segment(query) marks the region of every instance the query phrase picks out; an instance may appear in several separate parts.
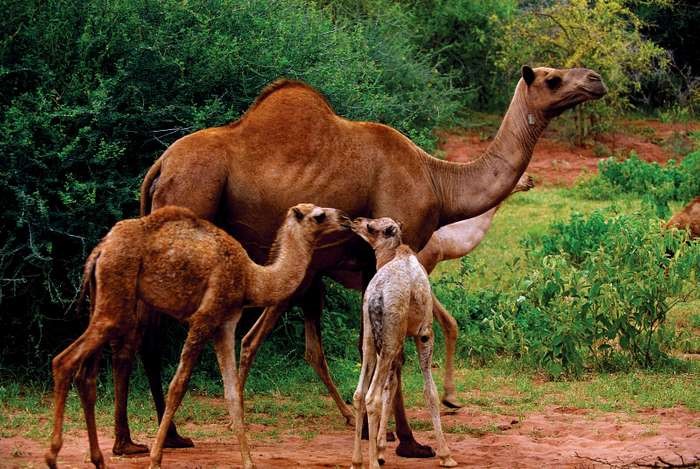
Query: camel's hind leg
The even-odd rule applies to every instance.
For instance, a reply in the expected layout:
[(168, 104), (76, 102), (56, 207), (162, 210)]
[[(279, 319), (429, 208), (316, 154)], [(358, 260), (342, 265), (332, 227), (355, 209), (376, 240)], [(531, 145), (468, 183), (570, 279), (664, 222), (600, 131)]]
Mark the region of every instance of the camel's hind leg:
[(345, 403), (337, 389), (330, 375), (327, 362), (323, 351), (321, 333), (321, 316), (323, 309), (324, 289), (322, 283), (319, 278), (305, 294), (304, 300), (301, 306), (304, 312), (305, 320), (305, 338), (306, 342), (305, 359), (314, 369), (327, 388), (336, 405), (345, 419), (348, 425), (353, 425), (353, 420), (354, 416), (350, 407)]
[(240, 308), (230, 320), (221, 326), (215, 338), (215, 349), (224, 385), (224, 394), (235, 433), (239, 442), (242, 459), (242, 464), (245, 469), (249, 469), (254, 467), (250, 454), (249, 446), (246, 437), (244, 420), (243, 395), (236, 367), (235, 340), (235, 330), (241, 314)]
[(356, 390), (353, 396), (353, 403), (355, 414), (355, 434), (351, 469), (359, 469), (363, 467), (362, 462), (362, 454), (361, 443), (367, 392), (371, 382), (376, 363), (376, 351), (371, 334), (370, 326), (366, 325), (363, 329), (363, 355), (360, 376)]
[(458, 330), (458, 325), (454, 318), (439, 301), (433, 293), (432, 297), (433, 311), (433, 317), (437, 319), (442, 329), (445, 340), (445, 360), (444, 383), (444, 394), (441, 402), (446, 406), (452, 408), (459, 408), (464, 406), (459, 402), (456, 396), (456, 390), (454, 382), (454, 359)]
[(134, 360), (135, 348), (141, 339), (141, 326), (129, 330), (125, 337), (112, 343), (112, 362), (115, 408), (114, 406), (115, 438), (112, 453), (116, 455), (123, 455), (147, 453), (149, 448), (145, 445), (134, 443), (131, 438), (127, 414), (128, 386)]
[(382, 410), (383, 401), (382, 396), (390, 377), (395, 354), (391, 352), (385, 347), (379, 355), (372, 380), (366, 395), (366, 405), (368, 421), (369, 445), (369, 458), (370, 468), (375, 469), (380, 469), (378, 454), (378, 435)]
[(437, 390), (431, 374), (431, 368), (434, 338), (432, 333), (432, 329), (428, 329), (419, 336), (415, 338), (416, 345), (419, 356), (420, 367), (422, 371), (424, 382), (424, 395), (432, 420), (438, 446), (437, 455), (440, 460), (440, 465), (444, 467), (453, 467), (458, 464), (452, 457), (444, 436), (442, 429), (439, 411), (439, 406)]
[(383, 465), (385, 461), (385, 454), (387, 443), (387, 428), (389, 416), (392, 407), (393, 401), (397, 387), (397, 380), (396, 367), (400, 365), (400, 361), (393, 366), (387, 381), (382, 392), (382, 404), (378, 435), (378, 454), (377, 458), (380, 464)]
[(75, 379), (77, 388), (84, 414), (87, 428), (90, 450), (90, 458), (95, 467), (99, 469), (105, 468), (104, 458), (100, 450), (99, 445), (95, 419), (96, 381), (101, 352), (101, 348), (98, 349), (83, 362), (79, 368)]
[(45, 456), (45, 461), (50, 468), (56, 468), (56, 459), (62, 445), (62, 430), (66, 400), (72, 379), (79, 366), (87, 359), (93, 355), (107, 342), (109, 334), (112, 329), (112, 325), (97, 321), (94, 316), (86, 331), (75, 341), (62, 352), (52, 360), (52, 367), (54, 383), (54, 422), (50, 449)]

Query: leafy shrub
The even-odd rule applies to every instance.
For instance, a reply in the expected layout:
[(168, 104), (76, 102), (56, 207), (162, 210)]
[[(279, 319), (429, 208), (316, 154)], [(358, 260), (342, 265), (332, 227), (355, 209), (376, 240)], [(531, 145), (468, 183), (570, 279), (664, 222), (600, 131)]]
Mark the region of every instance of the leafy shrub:
[(522, 63), (559, 67), (587, 67), (600, 72), (610, 90), (604, 99), (578, 107), (573, 111), (576, 142), (580, 144), (589, 133), (604, 130), (604, 124), (617, 113), (629, 107), (629, 98), (632, 92), (640, 88), (642, 78), (652, 70), (665, 70), (667, 66), (666, 56), (663, 50), (640, 34), (644, 24), (631, 8), (635, 2), (627, 0), (572, 0), (564, 2), (547, 2), (524, 10), (510, 20), (500, 38), (501, 56), (497, 64), (510, 76), (515, 76), (515, 72)]
[(669, 213), (668, 202), (673, 201), (685, 202), (700, 194), (700, 180), (697, 176), (700, 172), (700, 151), (696, 151), (689, 154), (678, 165), (671, 159), (666, 165), (662, 166), (655, 162), (646, 162), (639, 159), (636, 153), (632, 152), (630, 158), (620, 161), (609, 159), (599, 162), (599, 176), (582, 181), (576, 189), (583, 196), (594, 199), (601, 198), (605, 199), (616, 194), (625, 193), (632, 194), (642, 197), (644, 201), (655, 209), (657, 216), (666, 217)]
[(581, 373), (584, 369), (629, 366), (651, 367), (663, 363), (668, 359), (667, 353), (676, 336), (666, 325), (668, 312), (677, 301), (698, 296), (697, 285), (700, 268), (700, 242), (688, 242), (686, 233), (662, 230), (657, 221), (637, 215), (614, 215), (597, 211), (588, 216), (574, 214), (568, 222), (557, 222), (542, 236), (524, 240), (529, 252), (521, 277), (510, 291), (469, 293), (463, 288), (464, 278), (457, 273), (436, 284), (436, 292), (460, 324), (459, 350), (462, 357), (486, 361), (498, 355), (519, 357), (556, 375), (563, 373)]
[(117, 220), (137, 214), (137, 191), (143, 174), (158, 154), (178, 137), (203, 127), (223, 124), (240, 116), (264, 85), (281, 76), (305, 80), (326, 94), (339, 113), (350, 118), (382, 121), (396, 127), (424, 145), (432, 145), (431, 128), (454, 112), (456, 91), (434, 68), (431, 54), (418, 53), (416, 46), (388, 22), (334, 23), (327, 13), (297, 0), (187, 1), (141, 2), (122, 0), (112, 2), (63, 0), (54, 2), (9, 2), (0, 21), (3, 39), (0, 43), (0, 218), (0, 309), (4, 330), (0, 352), (3, 367), (13, 364), (39, 364), (39, 371), (46, 369), (49, 356), (77, 335), (85, 320), (66, 312), (76, 291), (81, 265), (87, 253)]

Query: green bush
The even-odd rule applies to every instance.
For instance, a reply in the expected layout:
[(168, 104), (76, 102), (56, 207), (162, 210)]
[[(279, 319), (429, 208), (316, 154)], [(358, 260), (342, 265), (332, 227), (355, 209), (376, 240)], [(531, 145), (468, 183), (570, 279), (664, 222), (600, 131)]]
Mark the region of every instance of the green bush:
[(669, 214), (669, 201), (676, 201), (685, 202), (700, 194), (700, 180), (697, 176), (700, 172), (700, 151), (695, 151), (687, 155), (678, 165), (671, 159), (666, 165), (662, 166), (655, 162), (647, 162), (640, 160), (634, 151), (630, 154), (630, 158), (620, 161), (613, 159), (602, 160), (599, 164), (599, 172), (598, 176), (580, 182), (575, 189), (579, 194), (591, 199), (608, 199), (612, 196), (624, 193), (639, 196), (656, 211), (657, 216), (666, 218)]
[(545, 235), (524, 240), (529, 256), (520, 266), (522, 274), (510, 291), (470, 293), (465, 290), (463, 274), (455, 274), (436, 284), (436, 292), (460, 324), (459, 350), (462, 357), (485, 361), (497, 356), (510, 356), (543, 368), (555, 376), (565, 373), (577, 374), (587, 369), (607, 369), (623, 367), (653, 367), (669, 361), (667, 354), (677, 335), (666, 326), (667, 313), (677, 301), (700, 297), (697, 288), (700, 270), (700, 242), (688, 242), (686, 233), (662, 230), (657, 221), (640, 215), (615, 215), (594, 211), (589, 217), (574, 213), (568, 222), (554, 223)]
[(143, 2), (130, 0), (102, 1), (61, 0), (47, 3), (35, 1), (6, 3), (0, 23), (0, 166), (0, 313), (3, 326), (0, 367), (31, 364), (33, 370), (44, 371), (50, 356), (77, 336), (86, 320), (67, 313), (79, 280), (80, 267), (87, 253), (117, 220), (137, 214), (137, 192), (141, 178), (154, 159), (175, 139), (200, 128), (222, 124), (240, 116), (264, 85), (281, 76), (305, 80), (325, 93), (340, 114), (355, 119), (382, 121), (396, 127), (424, 146), (432, 145), (431, 128), (454, 112), (457, 95), (447, 80), (433, 68), (433, 56), (422, 52), (390, 22), (369, 21), (351, 24), (333, 21), (325, 11), (298, 0), (194, 1)]

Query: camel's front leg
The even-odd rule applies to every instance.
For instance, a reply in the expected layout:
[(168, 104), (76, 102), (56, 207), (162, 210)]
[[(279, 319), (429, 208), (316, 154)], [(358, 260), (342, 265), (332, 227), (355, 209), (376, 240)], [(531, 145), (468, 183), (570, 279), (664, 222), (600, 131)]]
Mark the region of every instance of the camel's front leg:
[(330, 375), (327, 362), (323, 351), (321, 333), (321, 316), (323, 309), (324, 288), (322, 282), (319, 280), (314, 282), (311, 288), (306, 292), (301, 306), (304, 312), (305, 324), (305, 337), (306, 343), (305, 360), (312, 366), (327, 388), (336, 405), (345, 419), (348, 425), (353, 425), (353, 421), (354, 415), (351, 408), (345, 403), (337, 389)]
[(215, 349), (224, 385), (224, 395), (232, 422), (240, 447), (243, 467), (249, 469), (254, 467), (250, 454), (249, 446), (246, 438), (243, 414), (243, 395), (236, 367), (235, 344), (235, 329), (241, 314), (240, 308), (230, 320), (221, 326), (215, 338)]
[(432, 378), (431, 368), (433, 347), (433, 340), (432, 329), (429, 329), (420, 336), (415, 338), (415, 341), (419, 356), (419, 360), (424, 380), (424, 395), (432, 420), (438, 446), (437, 456), (439, 457), (441, 466), (446, 467), (454, 467), (458, 463), (452, 458), (443, 433), (440, 419), (438, 397), (436, 386)]
[(432, 297), (433, 311), (433, 317), (437, 319), (442, 329), (445, 340), (445, 349), (444, 394), (441, 402), (446, 406), (452, 408), (459, 408), (464, 406), (458, 401), (456, 395), (456, 390), (454, 382), (454, 359), (458, 330), (457, 322), (439, 301), (433, 293)]

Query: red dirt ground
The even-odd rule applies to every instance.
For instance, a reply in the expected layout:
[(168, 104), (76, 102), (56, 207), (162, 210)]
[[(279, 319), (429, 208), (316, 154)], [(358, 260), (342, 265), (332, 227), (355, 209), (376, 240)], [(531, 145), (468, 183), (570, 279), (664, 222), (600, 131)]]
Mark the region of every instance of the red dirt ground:
[[(511, 415), (485, 415), (477, 410), (463, 409), (457, 412), (443, 414), (443, 426), (453, 431), (447, 434), (448, 443), (460, 467), (570, 467), (581, 468), (604, 467), (634, 467), (656, 464), (663, 468), (662, 460), (672, 464), (689, 463), (700, 460), (700, 413), (680, 408), (642, 411), (634, 415), (596, 412), (573, 408), (555, 407), (540, 413), (527, 414), (523, 417)], [(312, 468), (348, 467), (351, 459), (353, 433), (351, 429), (325, 431), (311, 439), (302, 438), (298, 431), (282, 433), (277, 441), (255, 440), (254, 435), (268, 428), (255, 424), (250, 432), (254, 460), (259, 468), (299, 467)], [(165, 451), (162, 467), (173, 468), (194, 468), (239, 467), (240, 457), (238, 446), (233, 435), (223, 423), (218, 423), (218, 438), (196, 438), (196, 448)], [(0, 468), (41, 467), (47, 444), (20, 437), (0, 439)], [(87, 440), (85, 431), (68, 434), (59, 457), (59, 466), (65, 468), (86, 468)], [(147, 456), (126, 458), (112, 457), (110, 450), (113, 440), (102, 431), (100, 441), (108, 466), (123, 468), (143, 468), (148, 466)], [(423, 468), (438, 467), (438, 459), (412, 460), (397, 457), (393, 451), (396, 443), (390, 443), (386, 468)], [(434, 444), (432, 431), (417, 431), (419, 441)], [(457, 431), (461, 428), (493, 429), (477, 436)], [(411, 412), (412, 420), (430, 421), (427, 412)]]
[[(595, 174), (600, 157), (596, 153), (606, 155), (613, 154), (628, 155), (630, 151), (635, 151), (641, 159), (663, 163), (678, 156), (674, 151), (674, 147), (682, 150), (689, 148), (688, 133), (700, 130), (700, 123), (681, 124), (677, 123), (664, 123), (652, 120), (626, 121), (621, 127), (625, 130), (600, 136), (594, 144), (581, 147), (577, 147), (558, 139), (554, 130), (547, 130), (535, 147), (533, 158), (528, 168), (528, 172), (535, 177), (537, 182), (546, 185), (571, 185), (585, 171)], [(485, 139), (482, 131), (441, 131), (440, 136), (439, 147), (450, 161), (467, 161), (481, 154), (489, 144), (495, 132), (490, 132), (491, 136)]]

